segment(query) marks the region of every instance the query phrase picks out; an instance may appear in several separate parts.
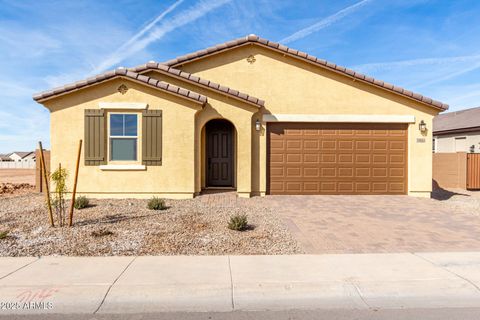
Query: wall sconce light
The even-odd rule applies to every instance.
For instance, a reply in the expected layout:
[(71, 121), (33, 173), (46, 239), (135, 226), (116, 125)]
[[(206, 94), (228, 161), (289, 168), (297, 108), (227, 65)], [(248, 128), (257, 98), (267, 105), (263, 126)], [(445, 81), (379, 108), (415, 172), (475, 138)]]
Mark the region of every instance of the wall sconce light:
[(427, 131), (426, 122), (425, 124), (424, 120), (420, 120), (422, 121), (419, 124), (419, 128), (420, 132), (425, 133)]
[(255, 123), (255, 127), (256, 131), (260, 131), (261, 129), (261, 123), (258, 118)]

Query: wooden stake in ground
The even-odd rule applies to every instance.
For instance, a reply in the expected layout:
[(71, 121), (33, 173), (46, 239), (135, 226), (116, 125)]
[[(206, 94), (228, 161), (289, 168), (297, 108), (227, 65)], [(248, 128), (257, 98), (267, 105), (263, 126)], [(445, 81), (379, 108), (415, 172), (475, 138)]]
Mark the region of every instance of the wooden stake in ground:
[(69, 217), (69, 226), (71, 227), (73, 224), (73, 215), (75, 200), (76, 195), (76, 191), (78, 176), (80, 158), (81, 154), (82, 144), (82, 140), (79, 140), (78, 152), (77, 156), (76, 167), (75, 173), (73, 190), (70, 208)]
[(49, 212), (50, 223), (53, 228), (54, 224), (52, 208), (50, 198), (49, 186), (48, 181), (48, 174), (46, 170), (46, 167), (44, 159), (43, 149), (41, 141), (39, 141), (40, 157), (42, 174), (44, 178), (46, 194), (46, 198)]

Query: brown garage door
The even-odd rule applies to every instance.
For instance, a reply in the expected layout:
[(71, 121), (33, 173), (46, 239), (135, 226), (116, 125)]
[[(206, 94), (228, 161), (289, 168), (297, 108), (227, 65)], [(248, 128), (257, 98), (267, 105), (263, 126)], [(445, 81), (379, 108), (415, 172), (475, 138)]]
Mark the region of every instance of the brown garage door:
[(407, 190), (407, 124), (370, 124), (306, 123), (269, 123), (267, 132), (268, 166), (267, 189), (270, 194), (405, 194)]

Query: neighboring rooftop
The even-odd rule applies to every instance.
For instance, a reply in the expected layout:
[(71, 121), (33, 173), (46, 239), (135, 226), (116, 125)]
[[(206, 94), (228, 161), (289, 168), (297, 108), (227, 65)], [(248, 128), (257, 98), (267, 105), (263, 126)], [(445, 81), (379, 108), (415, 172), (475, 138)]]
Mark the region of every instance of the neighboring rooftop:
[(13, 160), (9, 157), (11, 155), (9, 154), (0, 154), (0, 161), (9, 161)]
[(449, 133), (467, 131), (480, 130), (480, 107), (473, 108), (457, 111), (440, 114), (433, 119), (433, 134), (445, 133)]
[(8, 155), (16, 154), (23, 159), (24, 158), (29, 155), (33, 153), (33, 151), (28, 152), (27, 150), (27, 152), (23, 151), (15, 151)]

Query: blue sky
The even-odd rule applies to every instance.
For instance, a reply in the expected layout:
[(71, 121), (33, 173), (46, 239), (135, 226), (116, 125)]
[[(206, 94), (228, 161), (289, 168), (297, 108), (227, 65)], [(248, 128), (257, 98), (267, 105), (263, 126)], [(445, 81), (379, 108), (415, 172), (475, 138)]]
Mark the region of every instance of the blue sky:
[(450, 104), (451, 111), (480, 105), (480, 25), (478, 21), (480, 1), (474, 0), (335, 0), (188, 0), (144, 1), (132, 0), (100, 1), (56, 1), (0, 0), (0, 152), (33, 149), (40, 139), (49, 147), (49, 112), (31, 99), (32, 94), (120, 66), (133, 66), (151, 60), (164, 61), (177, 56), (252, 33), (276, 41), (281, 41), (289, 46), (434, 98)]

